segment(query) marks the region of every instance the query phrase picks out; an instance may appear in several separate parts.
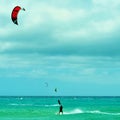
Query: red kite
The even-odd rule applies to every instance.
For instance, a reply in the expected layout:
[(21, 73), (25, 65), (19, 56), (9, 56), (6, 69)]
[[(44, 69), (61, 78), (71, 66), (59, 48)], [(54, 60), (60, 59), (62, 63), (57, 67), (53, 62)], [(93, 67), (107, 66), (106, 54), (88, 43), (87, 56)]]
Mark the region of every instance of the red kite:
[(18, 25), (17, 18), (19, 11), (21, 10), (25, 11), (25, 9), (20, 7), (21, 6), (16, 6), (13, 10), (11, 16), (11, 18), (14, 24)]

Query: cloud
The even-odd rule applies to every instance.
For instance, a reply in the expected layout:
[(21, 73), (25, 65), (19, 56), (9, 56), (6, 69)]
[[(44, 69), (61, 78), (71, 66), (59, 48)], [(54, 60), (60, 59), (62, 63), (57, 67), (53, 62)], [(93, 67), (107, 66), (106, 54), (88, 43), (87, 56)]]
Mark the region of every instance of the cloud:
[[(40, 1), (30, 2), (26, 1), (18, 3), (22, 6), (26, 8), (25, 12), (21, 11), (19, 15), (19, 26), (14, 25), (11, 21), (7, 20), (7, 26), (4, 22), (0, 31), (1, 46), (6, 46), (1, 48), (1, 54), (13, 53), (16, 54), (33, 54), (50, 55), (68, 55), (95, 56), (108, 56), (119, 55), (119, 49), (118, 45), (119, 41), (119, 35), (120, 17), (118, 16), (119, 8), (112, 9), (108, 9), (109, 7), (113, 8), (113, 4), (111, 4), (107, 7), (98, 7), (99, 3), (101, 5), (107, 4), (109, 2), (103, 1), (99, 2), (94, 0), (88, 4), (82, 1), (76, 3), (72, 1), (59, 2), (59, 4), (53, 0), (52, 2)], [(10, 2), (7, 9), (10, 9), (9, 13), (6, 12), (4, 8), (0, 14), (2, 15), (6, 14), (6, 16), (10, 16), (11, 11), (17, 2)], [(4, 2), (3, 6), (5, 7), (6, 5)], [(8, 18), (5, 17), (4, 20)], [(117, 5), (117, 1), (115, 4)]]
[[(91, 90), (95, 86), (103, 89), (103, 85), (105, 90), (110, 84), (113, 88), (115, 94), (116, 92), (114, 85), (119, 85), (120, 63), (120, 46), (119, 48), (120, 40), (120, 33), (119, 35), (120, 27), (120, 16), (119, 18), (120, 8), (119, 9), (120, 1), (106, 0), (74, 0), (61, 0), (39, 1), (27, 0), (23, 1), (15, 0), (16, 1), (6, 0), (8, 1), (2, 0), (4, 1), (0, 1), (0, 43), (0, 75), (1, 89), (5, 89), (8, 88), (11, 93), (11, 88), (15, 87), (24, 90), (22, 91), (18, 91), (14, 90), (17, 94), (21, 92), (22, 95), (26, 90), (26, 86), (28, 86), (29, 91), (27, 91), (29, 94), (34, 93), (33, 90), (41, 91), (40, 86), (42, 82), (46, 81), (50, 83), (52, 87), (57, 86), (65, 88), (65, 92), (71, 90), (71, 86), (73, 85), (77, 86), (75, 91), (70, 91), (74, 93), (73, 94), (82, 89), (79, 89), (80, 87), (90, 89), (91, 93), (95, 91), (95, 89)], [(25, 8), (27, 11), (20, 11), (18, 18), (18, 26), (12, 23), (10, 16), (12, 9), (17, 5)], [(96, 90), (96, 95), (98, 95), (99, 90)], [(2, 95), (4, 90), (1, 90)], [(67, 92), (64, 94), (67, 95)]]
[(88, 69), (84, 69), (81, 73), (83, 75), (94, 75), (96, 70), (93, 68), (86, 68)]
[[(54, 6), (58, 3), (54, 4), (50, 4), (46, 2), (32, 2), (33, 4), (32, 6), (28, 5), (30, 4), (26, 2), (22, 2), (25, 4), (26, 11), (24, 13), (21, 11), (18, 17), (19, 17), (19, 23), (23, 23), (21, 24), (19, 24), (20, 29), (27, 31), (37, 27), (39, 26), (39, 30), (41, 30), (45, 28), (43, 27), (47, 28), (50, 26), (53, 26), (53, 30), (54, 29), (56, 30), (58, 26), (58, 30), (59, 29), (61, 25), (68, 23), (71, 23), (69, 22), (78, 18), (78, 17), (81, 18), (85, 16), (86, 12), (84, 9), (80, 8), (74, 9), (72, 7), (72, 9), (66, 6), (62, 7), (60, 5), (58, 6)], [(6, 22), (6, 27), (3, 26), (4, 29), (1, 30), (4, 34), (0, 34), (5, 36), (5, 33), (8, 35), (11, 33), (12, 35), (14, 30), (14, 32), (17, 32), (15, 27), (13, 26), (12, 22), (9, 22), (7, 24)], [(12, 7), (10, 6), (14, 6), (15, 3), (12, 3), (10, 2), (7, 7), (8, 10), (3, 9), (3, 11), (1, 11), (1, 15), (6, 15), (7, 17), (3, 19), (9, 19), (7, 18), (9, 15), (9, 18), (12, 10)], [(5, 4), (6, 3), (2, 4), (3, 8), (7, 5)], [(51, 27), (49, 28), (50, 30), (51, 28)], [(22, 4), (21, 6), (23, 6)], [(8, 20), (10, 21), (10, 19)], [(64, 2), (63, 3), (64, 5)]]
[(9, 50), (15, 47), (16, 45), (16, 44), (9, 42), (0, 42), (0, 53), (4, 52), (5, 51)]
[(106, 7), (115, 7), (120, 5), (120, 1), (108, 0), (104, 1), (104, 0), (99, 1), (97, 0), (92, 0), (94, 5), (100, 5)]
[[(49, 2), (32, 2), (32, 6), (29, 5), (29, 2), (22, 2), (24, 3), (26, 8), (26, 12), (21, 12), (19, 15), (19, 22), (20, 24), (18, 29), (16, 29), (16, 28), (12, 23), (3, 28), (0, 33), (3, 36), (12, 34), (12, 36), (15, 32), (20, 33), (26, 32), (34, 30), (42, 32), (51, 31), (52, 37), (58, 40), (62, 40), (64, 41), (68, 39), (81, 39), (88, 38), (96, 36), (100, 36), (106, 34), (110, 34), (113, 32), (117, 31), (119, 27), (119, 22), (120, 18), (118, 16), (119, 13), (117, 7), (116, 9), (110, 9), (110, 11), (109, 12), (107, 8), (110, 6), (112, 8), (113, 4), (110, 4), (105, 10), (101, 7), (96, 7), (100, 4), (104, 5), (108, 4), (108, 1), (101, 1), (99, 2), (95, 0), (93, 0), (93, 3), (90, 8), (76, 7), (72, 7), (76, 4), (74, 3), (73, 5), (73, 1), (68, 1), (59, 5), (55, 2), (55, 1), (50, 4)], [(4, 9), (4, 13), (8, 14)], [(11, 8), (9, 4), (9, 9)], [(116, 4), (119, 2), (115, 2)], [(70, 7), (67, 5), (71, 5)], [(109, 1), (112, 2), (114, 1)], [(106, 18), (104, 17), (107, 16)]]
[(9, 78), (10, 76), (13, 77), (24, 77), (26, 76), (28, 78), (49, 78), (51, 79), (53, 77), (57, 79), (60, 78), (61, 80), (61, 76), (65, 76), (64, 81), (68, 76), (68, 75), (72, 77), (73, 78), (75, 77), (76, 79), (71, 79), (72, 81), (75, 80), (81, 81), (80, 77), (81, 79), (82, 77), (84, 81), (87, 76), (87, 80), (90, 77), (97, 76), (95, 77), (101, 78), (101, 76), (105, 75), (106, 71), (108, 73), (107, 75), (111, 74), (111, 71), (115, 76), (115, 72), (118, 71), (119, 74), (119, 69), (120, 63), (118, 58), (102, 57), (88, 57), (70, 56), (47, 56), (41, 56), (32, 54), (30, 55), (16, 55), (13, 54), (9, 55), (5, 55), (0, 58), (0, 65), (1, 77), (5, 77), (5, 76)]

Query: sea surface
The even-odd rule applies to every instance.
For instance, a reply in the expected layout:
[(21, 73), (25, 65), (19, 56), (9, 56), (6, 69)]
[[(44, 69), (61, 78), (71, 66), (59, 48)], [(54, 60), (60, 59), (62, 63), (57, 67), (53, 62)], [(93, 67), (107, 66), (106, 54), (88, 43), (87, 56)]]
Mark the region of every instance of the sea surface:
[[(0, 97), (0, 120), (120, 120), (120, 97), (81, 97), (72, 96), (68, 97)], [(63, 115), (58, 115), (59, 107), (58, 103), (58, 99), (60, 100), (63, 106)]]

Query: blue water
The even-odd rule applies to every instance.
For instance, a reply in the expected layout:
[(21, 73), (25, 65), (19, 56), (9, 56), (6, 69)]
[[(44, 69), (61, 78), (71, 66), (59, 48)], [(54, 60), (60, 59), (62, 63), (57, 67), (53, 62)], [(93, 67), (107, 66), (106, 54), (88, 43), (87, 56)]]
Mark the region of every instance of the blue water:
[[(0, 97), (0, 120), (120, 120), (120, 97), (78, 97), (72, 96), (74, 97)], [(63, 115), (58, 115), (59, 107), (57, 101), (59, 98), (63, 106)]]

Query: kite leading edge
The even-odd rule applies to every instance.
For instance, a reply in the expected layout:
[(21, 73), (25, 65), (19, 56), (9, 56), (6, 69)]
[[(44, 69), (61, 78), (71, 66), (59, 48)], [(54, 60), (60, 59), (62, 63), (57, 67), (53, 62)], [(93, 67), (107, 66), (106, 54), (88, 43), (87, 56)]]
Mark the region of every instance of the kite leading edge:
[(17, 18), (19, 17), (17, 17), (20, 10), (26, 11), (24, 10), (26, 9), (19, 7), (21, 6), (16, 6), (13, 10), (11, 16), (11, 18), (14, 24), (18, 25), (18, 21)]

